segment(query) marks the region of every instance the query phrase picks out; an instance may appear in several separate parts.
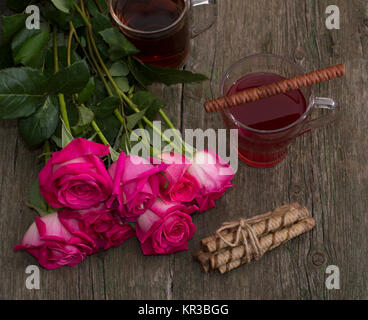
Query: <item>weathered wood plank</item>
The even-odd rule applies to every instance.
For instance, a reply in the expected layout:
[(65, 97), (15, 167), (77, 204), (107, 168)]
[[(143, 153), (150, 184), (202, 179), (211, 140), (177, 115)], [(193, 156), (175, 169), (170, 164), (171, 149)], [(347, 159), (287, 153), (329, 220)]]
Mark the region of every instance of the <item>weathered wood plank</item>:
[[(343, 106), (342, 121), (299, 138), (291, 147), (288, 159), (274, 168), (265, 170), (255, 169), (241, 165), (235, 180), (235, 190), (229, 192), (226, 197), (217, 202), (217, 208), (196, 218), (197, 233), (189, 251), (194, 252), (201, 238), (213, 232), (223, 221), (244, 215), (251, 216), (268, 210), (288, 201), (297, 200), (309, 207), (318, 224), (314, 231), (269, 254), (260, 261), (241, 268), (227, 275), (204, 275), (190, 263), (185, 253), (175, 260), (174, 298), (231, 298), (238, 299), (279, 298), (306, 299), (361, 298), (367, 297), (364, 280), (367, 276), (365, 254), (367, 250), (363, 243), (367, 233), (366, 201), (367, 181), (365, 165), (366, 155), (366, 112), (367, 77), (363, 70), (367, 70), (365, 37), (366, 31), (367, 3), (363, 1), (354, 2), (354, 6), (345, 1), (335, 1), (341, 11), (342, 23), (341, 30), (328, 31), (325, 26), (325, 9), (330, 3), (326, 1), (219, 1), (219, 21), (216, 28), (208, 38), (203, 38), (204, 47), (198, 44), (187, 68), (198, 70), (198, 63), (208, 60), (209, 53), (215, 52), (214, 61), (204, 63), (214, 64), (212, 86), (216, 93), (221, 75), (227, 67), (240, 58), (258, 52), (268, 52), (282, 55), (299, 63), (308, 70), (341, 62), (347, 63), (348, 75), (345, 80), (317, 86), (314, 91), (321, 96), (334, 96)], [(189, 111), (184, 114), (184, 127), (217, 128), (224, 127), (215, 116), (207, 116), (202, 109), (203, 96), (194, 101), (184, 94), (184, 103)], [(329, 292), (325, 286), (325, 267), (332, 264), (340, 266), (342, 290)]]

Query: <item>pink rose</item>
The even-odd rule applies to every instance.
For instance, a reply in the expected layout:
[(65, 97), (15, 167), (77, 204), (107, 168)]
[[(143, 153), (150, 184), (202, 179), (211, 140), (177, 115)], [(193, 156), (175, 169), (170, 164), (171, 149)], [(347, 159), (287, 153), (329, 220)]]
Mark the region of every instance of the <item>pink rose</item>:
[(189, 249), (186, 242), (194, 236), (195, 227), (189, 214), (196, 210), (197, 208), (192, 208), (180, 205), (181, 204), (170, 204), (158, 198), (154, 205), (142, 215), (138, 217), (136, 228), (137, 236), (141, 244), (141, 249), (145, 255), (158, 255), (156, 254), (166, 255)]
[(192, 202), (199, 194), (200, 186), (197, 180), (190, 174), (186, 173), (187, 169), (191, 166), (190, 160), (189, 160), (184, 156), (186, 155), (171, 153), (172, 154), (164, 153), (159, 156), (165, 163), (169, 165), (160, 178), (161, 195), (165, 200), (177, 202)]
[(89, 209), (77, 211), (73, 211), (68, 209), (64, 210), (59, 214), (59, 218), (66, 227), (72, 232), (79, 229), (82, 230), (96, 242), (97, 248), (106, 250), (112, 247), (116, 247), (121, 245), (128, 239), (135, 235), (133, 228), (129, 224), (122, 222), (120, 217), (113, 211), (102, 204), (96, 207)]
[(24, 236), (22, 242), (14, 247), (14, 251), (25, 250), (35, 257), (39, 261), (40, 265), (48, 269), (55, 269), (64, 266), (75, 266), (84, 260), (86, 256), (92, 254), (95, 250), (95, 242), (86, 234), (77, 228), (72, 233), (63, 225), (59, 219), (58, 213), (53, 213), (41, 218), (36, 216), (36, 221), (31, 225)]
[(111, 229), (104, 233), (104, 238), (105, 238), (107, 242), (106, 243), (105, 250), (111, 247), (118, 247), (124, 243), (125, 241), (134, 236), (135, 236), (135, 232), (131, 226), (127, 223), (123, 223), (121, 222), (119, 223), (114, 225)]
[(192, 165), (188, 168), (187, 172), (196, 178), (200, 185), (200, 194), (196, 199), (199, 205), (201, 213), (215, 206), (214, 200), (220, 198), (229, 187), (232, 187), (231, 181), (234, 175), (233, 169), (220, 157), (214, 152), (210, 150), (205, 150), (196, 152), (192, 160)]
[(41, 194), (50, 205), (55, 208), (63, 208), (82, 209), (89, 208), (106, 200), (111, 195), (112, 185), (112, 181), (101, 159), (99, 158), (109, 154), (109, 147), (80, 138), (74, 140), (62, 150), (53, 154), (51, 158), (39, 174), (39, 181)]
[(168, 165), (162, 164), (156, 166), (152, 165), (148, 160), (134, 155), (127, 156), (123, 153), (121, 153), (119, 159), (110, 166), (109, 173), (113, 180), (113, 193), (112, 197), (109, 201), (109, 206), (113, 206), (115, 199), (118, 203), (118, 208), (120, 215), (133, 223), (139, 215), (143, 214), (146, 210), (150, 208), (155, 201), (159, 193), (159, 172), (163, 171)]

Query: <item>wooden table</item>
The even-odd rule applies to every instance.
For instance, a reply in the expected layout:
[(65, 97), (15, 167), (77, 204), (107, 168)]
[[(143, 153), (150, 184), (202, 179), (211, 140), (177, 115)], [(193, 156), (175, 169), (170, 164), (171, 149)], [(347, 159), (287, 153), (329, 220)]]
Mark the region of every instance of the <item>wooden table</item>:
[[(122, 247), (92, 256), (77, 267), (49, 271), (41, 269), (40, 290), (26, 290), (26, 266), (38, 263), (27, 253), (14, 253), (12, 249), (21, 239), (28, 226), (33, 222), (35, 214), (25, 206), (29, 187), (36, 177), (41, 164), (38, 158), (40, 151), (29, 151), (17, 133), (16, 121), (0, 121), (0, 236), (0, 298), (13, 299), (362, 299), (368, 299), (367, 283), (368, 247), (368, 112), (368, 1), (360, 0), (351, 1), (337, 0), (332, 2), (340, 7), (341, 30), (328, 30), (325, 25), (325, 11), (331, 0), (218, 0), (218, 22), (214, 27), (194, 40), (191, 54), (185, 69), (206, 73), (211, 79), (211, 86), (216, 95), (220, 78), (229, 65), (241, 58), (254, 53), (268, 52), (282, 55), (297, 62), (308, 71), (342, 62), (346, 64), (347, 78), (314, 87), (317, 95), (333, 97), (341, 103), (343, 108), (341, 121), (303, 136), (292, 145), (287, 159), (272, 169), (257, 169), (241, 164), (234, 181), (234, 188), (218, 201), (215, 209), (194, 217), (197, 230), (188, 251), (170, 256), (143, 257), (136, 239), (131, 239)], [(240, 268), (224, 276), (215, 273), (208, 275), (202, 273), (198, 264), (192, 261), (191, 254), (198, 249), (200, 239), (212, 233), (224, 221), (243, 216), (252, 216), (296, 200), (310, 209), (317, 224), (313, 231), (266, 255), (262, 260)], [(223, 124), (217, 115), (206, 115), (201, 104), (209, 93), (209, 86), (180, 85), (168, 88), (156, 86), (154, 90), (167, 102), (167, 110), (179, 128), (222, 128)], [(327, 290), (325, 284), (325, 268), (334, 264), (340, 268), (341, 290)], [(197, 15), (195, 20), (205, 19)]]

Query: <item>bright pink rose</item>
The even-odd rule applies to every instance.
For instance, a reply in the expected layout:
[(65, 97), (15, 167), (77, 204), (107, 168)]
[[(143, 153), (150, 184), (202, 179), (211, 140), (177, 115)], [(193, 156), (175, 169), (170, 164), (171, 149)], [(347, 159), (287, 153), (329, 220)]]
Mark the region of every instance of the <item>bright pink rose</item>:
[(106, 240), (105, 250), (111, 247), (118, 247), (124, 243), (125, 241), (134, 236), (135, 236), (135, 232), (131, 226), (127, 223), (123, 223), (121, 222), (119, 223), (114, 225), (111, 229), (104, 233), (104, 237)]
[(86, 234), (77, 228), (72, 233), (62, 224), (57, 213), (53, 213), (41, 218), (36, 216), (36, 221), (31, 225), (24, 236), (22, 242), (14, 247), (14, 251), (25, 250), (35, 257), (39, 261), (40, 265), (48, 269), (55, 269), (64, 266), (75, 266), (84, 260), (86, 256), (95, 252), (95, 242)]
[(193, 237), (195, 229), (191, 216), (187, 213), (191, 213), (197, 209), (184, 206), (177, 204), (169, 204), (158, 198), (154, 205), (142, 215), (138, 217), (136, 228), (137, 236), (141, 244), (141, 249), (145, 255), (166, 255), (189, 249), (186, 242)]
[(53, 154), (51, 158), (39, 174), (39, 181), (41, 194), (50, 205), (55, 208), (61, 208), (82, 209), (89, 208), (104, 201), (110, 197), (112, 188), (112, 181), (101, 159), (99, 158), (109, 154), (109, 147), (80, 138), (74, 140), (62, 150)]
[(170, 153), (164, 153), (159, 156), (165, 163), (169, 165), (163, 174), (160, 178), (161, 182), (160, 185), (161, 195), (164, 199), (168, 201), (181, 202), (192, 202), (199, 194), (200, 186), (197, 180), (190, 174), (186, 173), (187, 169), (191, 166), (190, 160), (181, 154)]
[(114, 205), (115, 199), (118, 203), (118, 209), (121, 216), (132, 222), (135, 222), (138, 216), (142, 214), (148, 209), (150, 208), (155, 201), (159, 193), (159, 173), (165, 169), (167, 165), (162, 163), (162, 164), (155, 166), (145, 159), (134, 155), (127, 156), (123, 153), (121, 153), (119, 159), (110, 166), (109, 173), (113, 180), (113, 194), (109, 202), (110, 207)]
[(196, 152), (192, 160), (192, 165), (188, 168), (187, 172), (196, 178), (200, 185), (200, 194), (196, 199), (199, 205), (201, 213), (215, 206), (214, 200), (220, 198), (229, 187), (232, 187), (231, 180), (234, 175), (234, 171), (225, 161), (214, 152), (210, 150), (206, 150), (202, 151)]
[(97, 248), (106, 250), (112, 247), (116, 247), (121, 245), (128, 239), (135, 235), (135, 232), (129, 224), (122, 222), (120, 217), (112, 210), (107, 208), (104, 204), (99, 205), (99, 206), (84, 210), (76, 211), (67, 209), (62, 211), (59, 215), (59, 218), (66, 227), (72, 232), (79, 229), (82, 230), (96, 242)]

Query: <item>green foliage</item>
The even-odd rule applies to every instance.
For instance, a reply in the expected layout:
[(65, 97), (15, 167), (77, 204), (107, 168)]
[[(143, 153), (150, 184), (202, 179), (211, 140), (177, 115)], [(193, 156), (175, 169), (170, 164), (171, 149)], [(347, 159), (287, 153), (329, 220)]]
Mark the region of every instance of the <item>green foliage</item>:
[(157, 98), (155, 94), (149, 91), (137, 91), (134, 95), (132, 99), (133, 102), (138, 106), (140, 110), (146, 110), (146, 116), (151, 120), (164, 105), (164, 102), (163, 102)]
[(12, 38), (17, 32), (23, 28), (28, 15), (21, 13), (23, 14), (17, 14), (10, 16), (3, 16), (2, 19), (2, 43), (5, 44), (10, 42)]
[(47, 77), (43, 75), (41, 71), (26, 67), (21, 68), (11, 68), (0, 71), (0, 119), (13, 119), (30, 116), (32, 114), (41, 106), (45, 99), (45, 94), (47, 83)]
[(109, 52), (110, 58), (114, 61), (124, 57), (134, 55), (139, 53), (139, 50), (131, 43), (130, 43), (122, 33), (120, 33), (118, 29), (114, 27), (107, 29), (99, 32), (105, 41), (110, 47)]
[(90, 73), (89, 68), (85, 60), (81, 60), (76, 62), (70, 66), (65, 68), (66, 69), (61, 70), (50, 78), (47, 90), (51, 94), (59, 93), (68, 94), (72, 94), (77, 93), (83, 90), (86, 86), (90, 78)]
[(93, 77), (91, 77), (88, 82), (84, 89), (79, 93), (78, 98), (78, 102), (82, 104), (87, 102), (92, 96), (94, 92), (95, 88), (95, 82)]
[(44, 216), (48, 214), (48, 206), (46, 202), (42, 196), (40, 192), (38, 179), (36, 179), (34, 183), (31, 186), (29, 192), (29, 199), (27, 205), (31, 208), (38, 212), (39, 216)]
[(133, 58), (129, 57), (128, 62), (129, 69), (134, 76), (141, 85), (145, 87), (154, 83), (162, 83), (168, 86), (179, 83), (187, 83), (198, 82), (208, 80), (208, 78), (201, 74), (197, 74), (190, 71), (158, 67), (144, 64)]
[(56, 8), (65, 13), (69, 13), (73, 6), (73, 0), (51, 0), (51, 1), (55, 6)]
[(45, 101), (43, 105), (31, 116), (27, 118), (19, 120), (19, 130), (22, 137), (29, 147), (35, 147), (39, 145), (51, 137), (54, 133), (57, 127), (59, 120), (59, 112), (58, 105), (56, 101), (49, 96)]
[[(112, 147), (116, 143), (129, 153), (129, 146), (139, 142), (130, 143), (128, 138), (130, 130), (134, 130), (142, 122), (148, 129), (147, 119), (153, 119), (165, 104), (146, 88), (156, 82), (168, 85), (207, 80), (205, 76), (182, 70), (160, 68), (143, 64), (133, 56), (140, 52), (114, 25), (109, 15), (106, 0), (83, 1), (63, 0), (40, 1), (22, 0), (12, 0), (7, 2), (10, 8), (19, 13), (3, 17), (2, 22), (0, 53), (0, 119), (18, 119), (20, 135), (31, 148), (38, 147), (48, 139), (52, 152), (64, 147), (76, 137), (82, 137), (102, 142), (108, 142)], [(41, 30), (24, 28), (28, 14), (22, 13), (28, 4), (38, 4), (41, 14)], [(111, 148), (110, 158), (115, 161), (119, 154)], [(40, 203), (30, 203), (34, 207), (41, 208)]]

